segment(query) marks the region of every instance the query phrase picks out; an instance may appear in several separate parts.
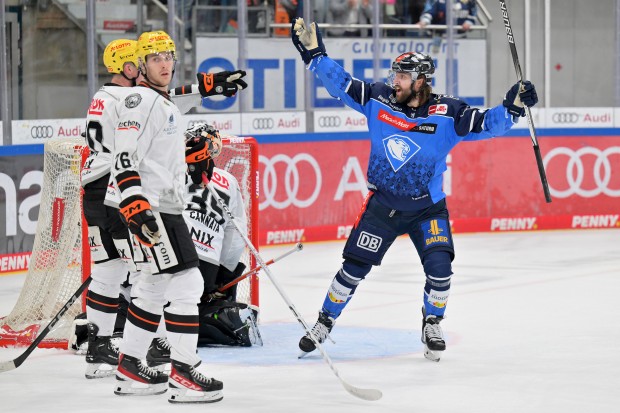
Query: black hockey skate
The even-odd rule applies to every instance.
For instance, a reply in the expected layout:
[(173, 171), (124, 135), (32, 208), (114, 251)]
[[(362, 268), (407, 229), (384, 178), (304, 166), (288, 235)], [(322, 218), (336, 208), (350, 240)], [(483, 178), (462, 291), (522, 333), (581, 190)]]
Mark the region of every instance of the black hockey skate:
[(148, 366), (159, 370), (163, 370), (164, 366), (170, 362), (171, 347), (169, 341), (164, 337), (157, 337), (159, 338), (154, 338), (148, 350), (146, 357), (146, 361)]
[(174, 360), (171, 361), (172, 368), (169, 380), (169, 397), (168, 401), (171, 403), (210, 403), (217, 402), (223, 399), (223, 383), (213, 378), (208, 378), (198, 371), (191, 365)]
[(421, 339), (425, 346), (424, 355), (429, 360), (437, 362), (440, 360), (442, 352), (446, 349), (446, 346), (442, 330), (439, 323), (443, 320), (443, 317), (432, 315), (426, 316), (426, 312), (424, 307), (422, 307), (423, 321)]
[(119, 363), (116, 375), (116, 383), (114, 393), (117, 395), (156, 395), (166, 392), (167, 388), (168, 375), (147, 366), (140, 359), (124, 354), (120, 354)]
[[(321, 312), (320, 311), (318, 319), (311, 331), (312, 334), (317, 341), (322, 344), (328, 337), (335, 323), (335, 319)], [(298, 358), (301, 358), (308, 354), (316, 349), (316, 346), (314, 342), (307, 333), (305, 336), (300, 339), (299, 346), (301, 352)]]
[(86, 354), (86, 358), (87, 366), (85, 376), (88, 379), (93, 379), (107, 377), (114, 374), (119, 361), (119, 352), (116, 346), (113, 344), (111, 336), (96, 336), (99, 329), (94, 323), (87, 323), (88, 341), (88, 346)]

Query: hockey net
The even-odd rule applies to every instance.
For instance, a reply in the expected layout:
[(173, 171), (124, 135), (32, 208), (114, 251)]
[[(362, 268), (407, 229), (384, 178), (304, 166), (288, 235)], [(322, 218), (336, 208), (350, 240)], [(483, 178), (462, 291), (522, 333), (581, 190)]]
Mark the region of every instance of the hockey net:
[[(30, 345), (37, 336), (38, 331), (44, 328), (77, 290), (90, 273), (90, 258), (86, 225), (83, 220), (81, 196), (80, 170), (88, 151), (82, 138), (49, 139), (44, 148), (44, 165), (40, 207), (36, 233), (27, 275), (18, 299), (11, 313), (0, 320), (0, 347)], [(248, 236), (254, 245), (258, 246), (258, 145), (254, 139), (225, 136), (221, 155), (216, 160), (216, 165), (231, 172), (239, 182), (248, 218)], [(67, 348), (68, 340), (73, 333), (73, 319), (84, 310), (83, 300), (79, 298), (65, 314), (38, 347)], [(239, 283), (237, 290), (237, 301), (258, 306), (258, 280), (255, 275)], [(255, 260), (246, 247), (241, 259), (249, 270), (255, 266)]]

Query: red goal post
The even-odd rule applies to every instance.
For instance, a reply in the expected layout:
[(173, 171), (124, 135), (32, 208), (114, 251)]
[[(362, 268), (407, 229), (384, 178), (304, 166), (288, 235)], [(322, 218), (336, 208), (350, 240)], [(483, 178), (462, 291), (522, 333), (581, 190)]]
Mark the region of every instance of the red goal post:
[[(47, 141), (44, 148), (43, 182), (38, 222), (27, 275), (17, 302), (9, 315), (0, 319), (0, 347), (27, 346), (33, 342), (39, 330), (44, 328), (90, 274), (90, 250), (88, 245), (87, 226), (84, 221), (82, 209), (82, 190), (80, 182), (80, 170), (89, 151), (82, 138), (62, 138)], [(254, 138), (222, 135), (224, 146), (221, 154), (215, 161), (217, 166), (232, 173), (239, 182), (248, 218), (248, 236), (254, 245), (258, 247), (258, 144)], [(81, 298), (71, 307), (38, 347), (45, 348), (67, 348), (69, 338), (73, 331), (73, 319), (85, 309)], [(258, 279), (255, 275), (240, 283), (237, 289), (237, 300), (258, 306)], [(248, 269), (255, 266), (254, 258), (246, 247), (241, 259)]]

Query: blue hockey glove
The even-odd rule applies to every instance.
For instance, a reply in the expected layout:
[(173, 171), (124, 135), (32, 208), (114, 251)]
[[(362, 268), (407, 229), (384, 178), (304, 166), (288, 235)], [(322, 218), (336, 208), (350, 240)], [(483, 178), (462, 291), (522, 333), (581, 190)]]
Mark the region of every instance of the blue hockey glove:
[(511, 87), (504, 97), (503, 104), (511, 115), (521, 117), (525, 116), (524, 106), (531, 107), (535, 105), (538, 101), (538, 99), (535, 87), (530, 81), (523, 81), (523, 83), (517, 83)]
[(322, 40), (321, 34), (318, 25), (313, 22), (308, 28), (302, 18), (297, 18), (292, 22), (291, 33), (293, 43), (298, 50), (305, 64), (309, 64), (312, 60), (314, 58), (318, 56), (327, 56), (326, 50)]

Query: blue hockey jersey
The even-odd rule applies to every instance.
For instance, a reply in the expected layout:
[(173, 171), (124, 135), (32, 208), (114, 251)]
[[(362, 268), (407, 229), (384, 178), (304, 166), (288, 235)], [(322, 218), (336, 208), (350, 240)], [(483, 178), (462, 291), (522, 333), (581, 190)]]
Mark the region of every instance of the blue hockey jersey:
[(308, 67), (320, 78), (330, 95), (341, 100), (348, 106), (367, 117), (371, 143), (370, 157), (367, 171), (368, 187), (381, 204), (399, 211), (414, 211), (429, 207), (446, 197), (442, 189), (443, 173), (447, 168), (446, 158), (451, 149), (462, 140), (471, 141), (486, 139), (505, 134), (513, 125), (515, 121), (502, 104), (488, 110), (472, 108), (459, 99), (443, 95), (431, 94), (429, 101), (417, 109), (396, 102), (392, 88), (383, 83), (370, 84), (354, 78), (328, 56), (317, 56)]

